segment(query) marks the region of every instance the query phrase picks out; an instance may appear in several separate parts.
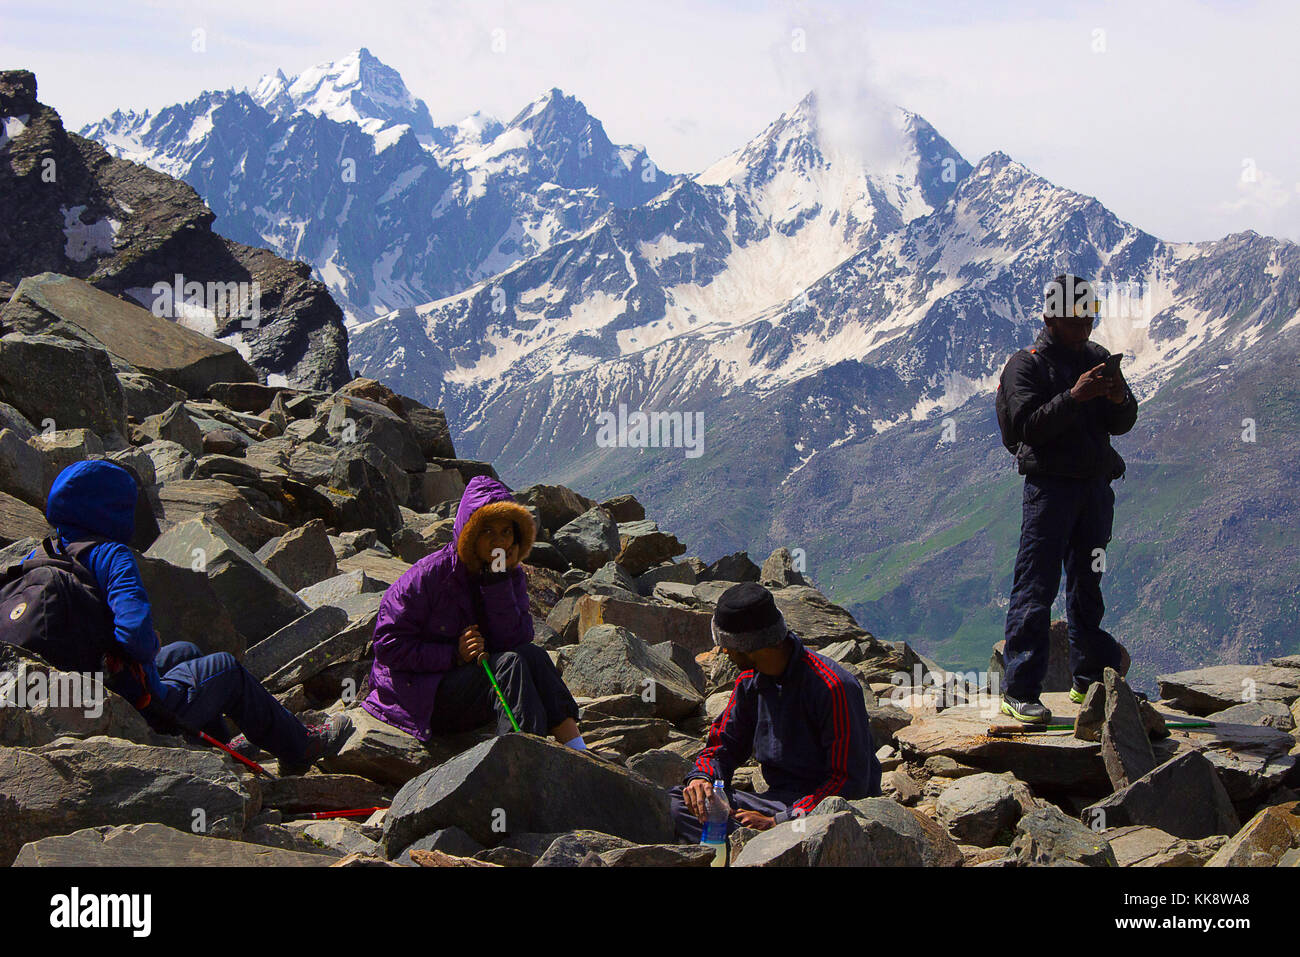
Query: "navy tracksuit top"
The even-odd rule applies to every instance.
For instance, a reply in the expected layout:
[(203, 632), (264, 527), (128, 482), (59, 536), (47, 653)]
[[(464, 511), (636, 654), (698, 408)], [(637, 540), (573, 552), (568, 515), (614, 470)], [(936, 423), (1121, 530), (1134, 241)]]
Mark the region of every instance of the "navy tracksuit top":
[(711, 726), (707, 744), (686, 779), (703, 778), (730, 781), (734, 770), (752, 756), (757, 759), (770, 790), (763, 796), (791, 805), (792, 812), (778, 816), (778, 822), (813, 810), (822, 799), (835, 794), (851, 799), (880, 795), (881, 768), (875, 756), (862, 689), (856, 678), (835, 662), (808, 648), (791, 632), (792, 654), (783, 674), (769, 677), (751, 669), (738, 675), (729, 704)]

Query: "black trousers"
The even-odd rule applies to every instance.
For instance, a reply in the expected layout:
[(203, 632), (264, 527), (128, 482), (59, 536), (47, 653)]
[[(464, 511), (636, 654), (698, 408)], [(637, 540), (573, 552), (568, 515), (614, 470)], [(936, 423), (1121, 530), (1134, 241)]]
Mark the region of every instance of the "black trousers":
[[(545, 650), (536, 644), (526, 643), (509, 651), (488, 655), (488, 662), (521, 730), (544, 737), (556, 726), (569, 718), (578, 719), (578, 706)], [(514, 730), (482, 665), (475, 663), (456, 667), (444, 675), (438, 685), (431, 722), (432, 732), (456, 732), (474, 729), (495, 719), (498, 735)]]
[(1031, 476), (1025, 479), (1021, 536), (1006, 622), (1003, 691), (1018, 699), (1037, 699), (1047, 670), (1051, 608), (1058, 591), (1064, 566), (1071, 674), (1085, 684), (1101, 680), (1104, 667), (1118, 667), (1121, 652), (1115, 638), (1100, 627), (1104, 611), (1099, 564), (1093, 553), (1104, 550), (1111, 538), (1115, 496), (1108, 481)]

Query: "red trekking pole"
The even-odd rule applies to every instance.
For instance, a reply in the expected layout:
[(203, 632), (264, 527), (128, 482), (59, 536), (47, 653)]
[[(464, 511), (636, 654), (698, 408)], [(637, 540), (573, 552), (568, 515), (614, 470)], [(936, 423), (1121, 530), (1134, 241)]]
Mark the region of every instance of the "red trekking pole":
[(342, 818), (368, 817), (377, 811), (386, 810), (385, 806), (331, 811), (305, 812), (292, 816), (297, 819), (320, 820)]
[(183, 725), (177, 720), (177, 726), (186, 733), (197, 738), (210, 745), (220, 749), (239, 762), (247, 766), (255, 772), (274, 779), (278, 777), (259, 764), (245, 757), (206, 733)]

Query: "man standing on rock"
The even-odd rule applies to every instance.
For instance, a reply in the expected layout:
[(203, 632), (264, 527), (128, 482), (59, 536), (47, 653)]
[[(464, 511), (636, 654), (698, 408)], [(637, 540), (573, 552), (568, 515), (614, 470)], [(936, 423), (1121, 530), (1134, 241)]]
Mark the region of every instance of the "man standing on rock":
[(1025, 476), (1021, 535), (1005, 629), (1002, 712), (1026, 723), (1047, 723), (1052, 713), (1039, 700), (1048, 662), (1050, 614), (1064, 564), (1073, 700), (1079, 702), (1108, 665), (1125, 674), (1130, 664), (1126, 650), (1100, 626), (1105, 607), (1099, 583), (1112, 530), (1114, 498), (1111, 482), (1125, 473), (1124, 461), (1111, 446), (1110, 436), (1128, 433), (1136, 423), (1137, 403), (1114, 356), (1089, 338), (1100, 306), (1089, 281), (1070, 275), (1060, 275), (1045, 286), (1044, 326), (1033, 347), (1013, 353), (1002, 373), (996, 404), (1004, 443), (1016, 456), (1020, 473)]
[[(669, 791), (679, 839), (693, 843), (700, 841), (714, 780), (724, 780), (729, 805), (735, 812), (727, 831), (742, 825), (762, 830), (812, 811), (821, 800), (834, 794), (853, 799), (880, 795), (881, 768), (875, 756), (862, 690), (857, 680), (837, 663), (808, 648), (788, 628), (769, 590), (751, 581), (731, 587), (720, 596), (711, 622), (714, 641), (741, 671), (728, 704), (711, 726), (706, 745), (683, 784)], [(752, 755), (757, 758), (769, 789), (762, 797), (730, 788), (732, 774)]]

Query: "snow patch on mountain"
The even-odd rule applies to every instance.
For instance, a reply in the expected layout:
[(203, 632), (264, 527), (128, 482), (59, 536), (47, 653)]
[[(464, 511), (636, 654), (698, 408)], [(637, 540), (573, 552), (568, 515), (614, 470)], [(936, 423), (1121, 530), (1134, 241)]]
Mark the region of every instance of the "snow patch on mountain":
[(920, 400), (914, 405), (909, 414), (910, 418), (915, 421), (920, 421), (930, 417), (936, 413), (942, 414), (954, 410), (976, 395), (987, 394), (991, 395), (998, 385), (1001, 372), (973, 379), (958, 373), (947, 372), (937, 377), (937, 381), (931, 383), (931, 387), (940, 389), (939, 394)]
[(402, 194), (406, 189), (427, 172), (427, 167), (417, 166), (409, 169), (399, 175), (379, 198), (377, 203), (382, 204), (391, 202)]
[(29, 113), (17, 116), (0, 117), (0, 148), (2, 148), (25, 131), (29, 118)]
[(65, 255), (68, 259), (80, 263), (93, 257), (97, 257), (113, 252), (114, 241), (122, 225), (119, 221), (108, 217), (89, 223), (83, 222), (81, 218), (87, 207), (83, 205), (69, 207), (60, 207), (60, 213), (64, 216)]

